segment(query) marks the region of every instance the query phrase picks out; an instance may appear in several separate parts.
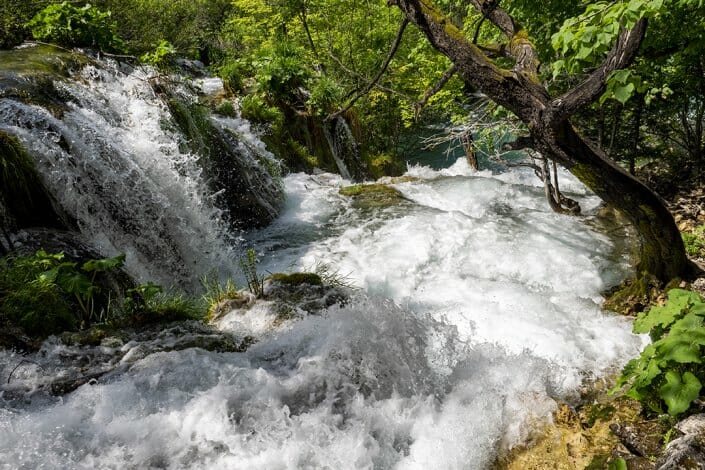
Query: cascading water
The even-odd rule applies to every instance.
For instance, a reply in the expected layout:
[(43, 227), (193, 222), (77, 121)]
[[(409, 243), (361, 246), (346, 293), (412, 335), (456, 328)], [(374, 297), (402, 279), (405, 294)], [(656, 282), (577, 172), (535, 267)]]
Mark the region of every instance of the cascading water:
[[(581, 384), (612, 372), (638, 351), (643, 339), (631, 335), (628, 320), (599, 312), (599, 291), (621, 277), (626, 263), (606, 236), (591, 229), (582, 220), (549, 212), (540, 188), (524, 173), (474, 173), (463, 160), (448, 170), (411, 169), (406, 182), (395, 185), (407, 200), (389, 207), (361, 208), (337, 192), (346, 182), (333, 174), (286, 176), (287, 208), (273, 225), (248, 237), (264, 256), (261, 272), (328, 263), (361, 289), (344, 307), (332, 307), (321, 314), (264, 328), (257, 308), (221, 324), (223, 329), (243, 327), (259, 340), (244, 353), (218, 353), (196, 348), (148, 353), (150, 348), (135, 339), (121, 344), (104, 344), (91, 350), (96, 358), (121, 352), (121, 369), (60, 399), (34, 394), (20, 401), (0, 396), (0, 462), (14, 468), (354, 469), (487, 469), (499, 454), (527, 439), (540, 423), (549, 420), (558, 400), (576, 401)], [(49, 341), (41, 352), (13, 371), (22, 358), (4, 350), (0, 354), (0, 378), (12, 374), (12, 382), (30, 387), (52, 373), (51, 361), (75, 353), (76, 348)], [(562, 186), (576, 194), (587, 213), (599, 202), (574, 182)]]
[[(109, 61), (89, 61), (71, 78), (57, 78), (51, 91), (54, 104), (61, 102), (58, 112), (11, 97), (0, 99), (0, 129), (18, 136), (33, 157), (49, 189), (65, 212), (76, 220), (83, 236), (103, 254), (127, 253), (127, 270), (141, 281), (155, 281), (167, 286), (175, 284), (188, 289), (198, 286), (198, 277), (212, 270), (230, 276), (236, 263), (232, 251), (233, 237), (224, 221), (232, 214), (228, 207), (218, 207), (217, 203), (230, 188), (212, 188), (213, 175), (204, 175), (202, 157), (188, 150), (166, 105), (151, 86), (153, 71), (143, 68), (132, 68)], [(224, 165), (238, 169), (251, 184), (229, 200), (252, 202), (236, 207), (242, 211), (261, 206), (270, 218), (276, 215), (282, 194), (281, 189), (267, 170), (273, 159), (266, 151), (242, 138), (250, 133), (242, 121), (230, 119), (225, 122), (211, 121), (211, 125), (227, 142), (228, 153), (220, 157)], [(195, 96), (183, 88), (180, 94), (187, 100), (195, 100)], [(4, 54), (32, 54), (25, 51), (11, 51)]]
[(336, 116), (333, 120), (324, 123), (324, 131), (330, 150), (339, 172), (344, 178), (359, 181), (363, 180), (365, 175), (365, 171), (360, 158), (358, 145), (349, 126), (342, 116)]

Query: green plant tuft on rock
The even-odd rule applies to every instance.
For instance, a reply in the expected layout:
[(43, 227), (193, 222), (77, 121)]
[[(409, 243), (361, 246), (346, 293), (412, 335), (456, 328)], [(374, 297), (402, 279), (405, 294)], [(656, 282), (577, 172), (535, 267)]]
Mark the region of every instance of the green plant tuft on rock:
[(690, 257), (699, 258), (705, 258), (705, 224), (697, 227), (691, 232), (684, 232), (681, 234), (685, 245), (686, 252)]
[(315, 273), (302, 272), (289, 273), (291, 274), (279, 273), (271, 274), (268, 278), (269, 280), (290, 285), (299, 285), (303, 284), (312, 285), (323, 285), (322, 277)]

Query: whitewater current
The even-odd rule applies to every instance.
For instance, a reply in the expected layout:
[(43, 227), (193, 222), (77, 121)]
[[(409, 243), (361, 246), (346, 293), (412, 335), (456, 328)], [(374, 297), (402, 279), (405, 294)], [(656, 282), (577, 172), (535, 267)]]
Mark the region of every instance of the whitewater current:
[[(367, 207), (337, 193), (348, 182), (332, 174), (286, 176), (287, 207), (273, 225), (247, 237), (261, 258), (260, 271), (289, 271), (327, 265), (357, 289), (350, 303), (263, 331), (258, 342), (242, 353), (209, 352), (198, 348), (137, 354), (139, 343), (97, 346), (93, 352), (109, 354), (112, 347), (128, 350), (120, 373), (110, 374), (63, 397), (8, 401), (0, 400), (0, 468), (313, 469), (487, 469), (498, 456), (525, 441), (549, 420), (559, 401), (576, 402), (581, 386), (615, 372), (638, 351), (644, 340), (631, 334), (628, 320), (600, 311), (600, 292), (623, 277), (628, 262), (608, 236), (593, 228), (592, 216), (577, 218), (551, 213), (530, 172), (475, 173), (461, 159), (449, 169), (410, 168), (406, 182), (394, 184), (405, 199), (388, 207)], [(32, 359), (14, 371), (12, 380), (31, 384), (43, 377), (42, 361), (70, 353), (72, 348), (50, 340)], [(587, 214), (595, 212), (599, 201), (565, 175), (563, 189), (579, 199)], [(6, 351), (0, 353), (2, 381), (23, 357)], [(257, 321), (256, 315), (247, 315), (233, 325)]]

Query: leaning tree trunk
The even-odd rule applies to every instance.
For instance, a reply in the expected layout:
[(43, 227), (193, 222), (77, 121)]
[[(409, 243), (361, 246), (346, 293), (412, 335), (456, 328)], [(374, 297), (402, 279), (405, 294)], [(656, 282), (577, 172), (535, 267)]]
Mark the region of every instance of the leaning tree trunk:
[[(637, 266), (637, 277), (650, 275), (665, 283), (675, 278), (687, 277), (690, 269), (690, 264), (686, 256), (682, 238), (671, 214), (662, 199), (642, 183), (608, 158), (605, 153), (589, 143), (579, 135), (568, 121), (564, 121), (555, 129), (534, 129), (534, 139), (537, 148), (549, 157), (563, 162), (567, 169), (604, 201), (619, 210), (633, 224), (640, 239), (639, 258)], [(570, 156), (570, 160), (566, 162), (565, 155)]]
[[(576, 132), (569, 118), (582, 108), (597, 100), (605, 91), (608, 78), (616, 70), (627, 68), (634, 61), (645, 34), (647, 23), (646, 18), (638, 19), (631, 29), (621, 29), (617, 39), (601, 64), (595, 68), (576, 86), (557, 97), (552, 97), (539, 78), (539, 55), (525, 29), (496, 0), (468, 0), (475, 10), (492, 23), (506, 38), (507, 42), (499, 47), (477, 45), (468, 39), (463, 32), (429, 0), (388, 0), (388, 5), (395, 5), (403, 12), (405, 19), (415, 24), (437, 50), (452, 61), (460, 78), (512, 112), (524, 122), (530, 131), (529, 144), (548, 158), (563, 165), (600, 197), (621, 211), (633, 224), (641, 240), (640, 257), (637, 267), (637, 277), (642, 280), (652, 276), (663, 283), (690, 276), (692, 264), (688, 261), (680, 234), (672, 216), (661, 199), (639, 181), (608, 159), (605, 153), (591, 145)], [(499, 54), (515, 63), (511, 70), (500, 67), (493, 59)]]

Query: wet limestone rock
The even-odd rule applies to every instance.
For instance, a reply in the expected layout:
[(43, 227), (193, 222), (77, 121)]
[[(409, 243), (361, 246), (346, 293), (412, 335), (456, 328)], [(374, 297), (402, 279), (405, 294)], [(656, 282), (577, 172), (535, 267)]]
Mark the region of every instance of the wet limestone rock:
[(345, 305), (350, 295), (350, 289), (342, 285), (330, 285), (316, 273), (298, 272), (296, 273), (274, 273), (263, 281), (263, 294), (258, 298), (246, 291), (239, 291), (237, 298), (221, 300), (213, 308), (213, 316), (209, 322), (221, 330), (237, 331), (258, 338), (276, 329), (286, 323), (310, 315), (318, 314), (323, 310), (334, 305)]
[(664, 454), (656, 463), (657, 470), (676, 470), (685, 469), (700, 470), (705, 469), (705, 414), (699, 414), (691, 416), (676, 424), (675, 429), (684, 435), (671, 441), (666, 447)]

